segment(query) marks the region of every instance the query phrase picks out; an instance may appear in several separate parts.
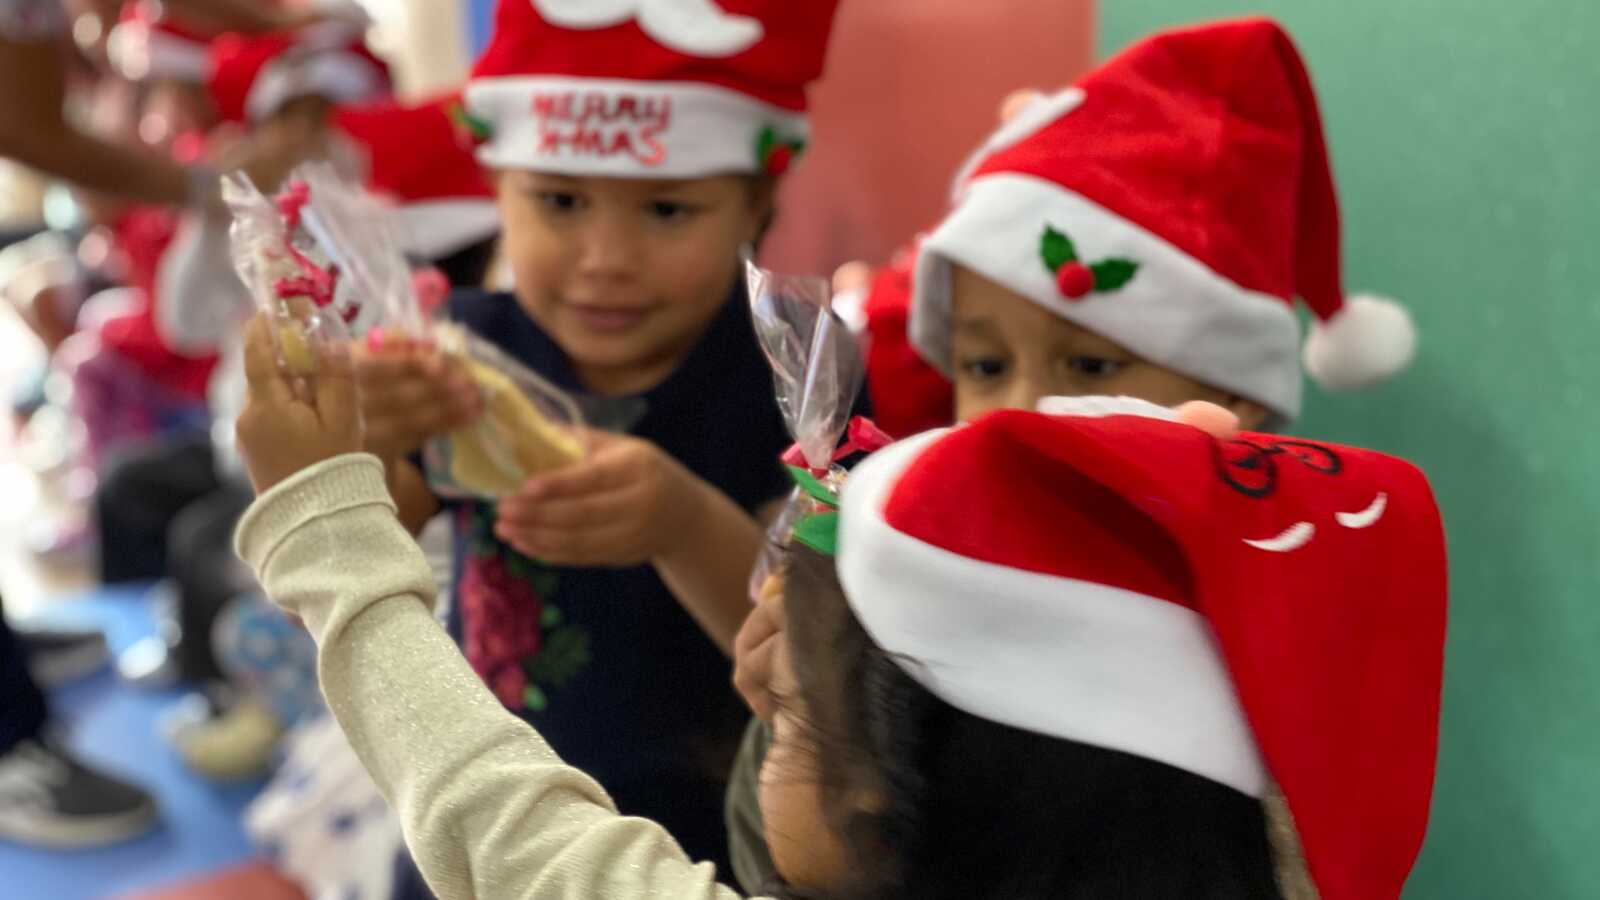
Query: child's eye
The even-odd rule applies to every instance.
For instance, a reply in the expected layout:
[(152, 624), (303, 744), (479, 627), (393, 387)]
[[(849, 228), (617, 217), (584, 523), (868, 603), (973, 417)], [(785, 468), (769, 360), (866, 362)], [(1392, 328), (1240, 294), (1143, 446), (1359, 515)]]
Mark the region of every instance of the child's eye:
[(965, 376), (974, 380), (990, 380), (998, 378), (1004, 375), (1009, 367), (1004, 359), (997, 357), (979, 357), (963, 361), (959, 364), (958, 368)]
[(537, 194), (538, 201), (547, 211), (563, 213), (575, 211), (581, 207), (581, 198), (574, 193), (555, 191), (544, 191)]
[(696, 209), (688, 204), (672, 201), (656, 201), (649, 205), (648, 210), (650, 215), (660, 220), (670, 222), (680, 221), (693, 215)]
[(1067, 359), (1067, 367), (1075, 374), (1091, 378), (1109, 378), (1121, 372), (1126, 364), (1122, 362), (1091, 356), (1077, 356)]

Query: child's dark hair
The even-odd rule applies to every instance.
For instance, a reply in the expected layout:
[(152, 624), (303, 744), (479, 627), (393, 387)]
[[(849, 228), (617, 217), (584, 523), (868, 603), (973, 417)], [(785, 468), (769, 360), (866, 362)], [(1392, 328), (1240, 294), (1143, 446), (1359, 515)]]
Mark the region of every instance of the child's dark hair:
[[(873, 642), (848, 608), (831, 559), (798, 546), (790, 552), (786, 573), (786, 633), (817, 750), (822, 803), (829, 826), (851, 848), (854, 882), (829, 900), (1022, 898), (1237, 900), (1280, 900), (1262, 805), (1256, 800), (1204, 778), (1143, 758), (1007, 727), (957, 710), (929, 693)], [(806, 895), (784, 887), (776, 893), (799, 900)]]

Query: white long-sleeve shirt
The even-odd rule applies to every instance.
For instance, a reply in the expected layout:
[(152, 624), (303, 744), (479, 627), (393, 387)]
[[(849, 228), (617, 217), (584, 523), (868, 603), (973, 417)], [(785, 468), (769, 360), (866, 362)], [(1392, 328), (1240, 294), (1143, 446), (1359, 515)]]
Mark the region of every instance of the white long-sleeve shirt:
[(739, 895), (717, 883), (714, 865), (691, 863), (671, 836), (655, 822), (620, 816), (601, 787), (582, 772), (566, 765), (531, 727), (500, 705), (429, 611), (436, 585), (417, 545), (397, 520), (380, 461), (369, 455), (352, 453), (307, 469), (261, 497), (241, 521), (235, 544), (272, 599), (302, 619), (319, 645), (319, 675), (328, 703), (362, 761), (401, 819), (407, 843), (430, 886), (442, 900), (630, 900), (649, 897), (732, 900)]

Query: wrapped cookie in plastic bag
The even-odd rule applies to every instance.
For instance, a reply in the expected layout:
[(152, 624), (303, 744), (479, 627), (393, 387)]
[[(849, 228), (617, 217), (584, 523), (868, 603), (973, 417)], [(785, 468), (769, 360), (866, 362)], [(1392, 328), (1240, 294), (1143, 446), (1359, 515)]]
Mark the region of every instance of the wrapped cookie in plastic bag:
[(434, 438), (423, 449), (428, 484), (442, 497), (496, 499), (515, 493), (530, 477), (578, 462), (585, 456), (584, 421), (572, 398), (486, 340), (452, 324), (439, 324), (432, 333), (439, 350), (460, 357), (483, 396), (483, 414), (469, 426)]
[(234, 267), (260, 310), (271, 319), (280, 369), (299, 380), (316, 376), (318, 357), (327, 353), (349, 354), (351, 327), (361, 315), (362, 303), (347, 294), (339, 304), (340, 269), (305, 228), (304, 214), (310, 190), (304, 181), (294, 181), (276, 200), (263, 195), (245, 175), (235, 173), (224, 178), (224, 198), (233, 216), (230, 238)]
[(292, 375), (311, 378), (319, 352), (351, 352), (351, 342), (365, 338), (355, 353), (412, 352), (456, 355), (483, 394), (485, 415), (467, 427), (435, 438), (423, 450), (429, 484), (443, 497), (495, 499), (516, 491), (532, 475), (577, 461), (584, 455), (583, 420), (570, 397), (494, 346), (453, 325), (431, 322), (424, 314), (423, 290), (429, 279), (415, 277), (379, 201), (323, 163), (296, 168), (284, 192), (275, 199), (266, 198), (242, 176), (229, 177), (224, 193), (235, 219), (231, 233), (236, 266), (260, 308), (273, 317), (281, 366)]
[(410, 335), (423, 335), (426, 323), (412, 267), (404, 254), (387, 205), (357, 183), (343, 178), (330, 163), (312, 163), (296, 169), (290, 190), (303, 192), (304, 204), (300, 220), (303, 229), (339, 275), (333, 304), (345, 314), (352, 338), (364, 338), (379, 330)]

